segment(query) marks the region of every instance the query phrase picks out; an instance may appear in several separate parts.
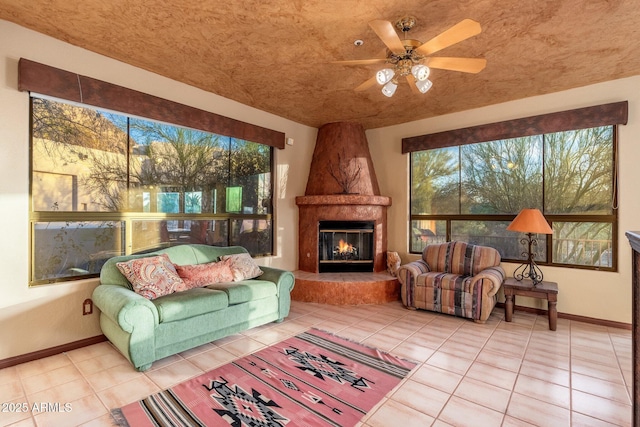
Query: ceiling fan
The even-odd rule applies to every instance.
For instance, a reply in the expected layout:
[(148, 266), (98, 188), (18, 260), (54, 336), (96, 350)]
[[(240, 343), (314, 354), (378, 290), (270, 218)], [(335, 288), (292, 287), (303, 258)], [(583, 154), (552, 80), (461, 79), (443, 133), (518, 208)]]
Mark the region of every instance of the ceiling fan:
[(434, 57), (429, 56), (441, 50), (478, 34), (482, 31), (479, 23), (470, 19), (465, 19), (427, 42), (423, 43), (417, 40), (407, 39), (407, 33), (416, 25), (416, 18), (409, 16), (397, 20), (396, 27), (404, 33), (405, 39), (401, 40), (391, 22), (384, 20), (369, 21), (369, 25), (388, 48), (387, 57), (361, 60), (333, 61), (333, 63), (345, 65), (367, 65), (381, 63), (386, 63), (391, 66), (378, 71), (374, 76), (355, 88), (356, 91), (366, 90), (377, 83), (383, 85), (382, 92), (385, 96), (391, 97), (395, 93), (400, 78), (405, 77), (413, 91), (419, 93), (425, 93), (432, 87), (432, 82), (428, 79), (431, 68), (471, 73), (478, 73), (486, 67), (486, 58)]

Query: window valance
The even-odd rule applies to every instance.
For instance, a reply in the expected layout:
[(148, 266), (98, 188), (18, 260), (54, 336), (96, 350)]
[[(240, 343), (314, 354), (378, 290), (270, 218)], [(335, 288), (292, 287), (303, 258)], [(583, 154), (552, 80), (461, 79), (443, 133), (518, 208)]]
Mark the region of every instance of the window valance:
[(249, 141), (259, 143), (281, 149), (285, 147), (285, 134), (280, 132), (230, 118), (127, 88), (21, 58), (19, 62), (18, 89), (22, 91), (28, 91), (61, 99), (128, 114)]
[(628, 117), (628, 101), (619, 102), (541, 115), (453, 130), (411, 137), (402, 139), (402, 153), (454, 146), (520, 137), (610, 125), (626, 124)]

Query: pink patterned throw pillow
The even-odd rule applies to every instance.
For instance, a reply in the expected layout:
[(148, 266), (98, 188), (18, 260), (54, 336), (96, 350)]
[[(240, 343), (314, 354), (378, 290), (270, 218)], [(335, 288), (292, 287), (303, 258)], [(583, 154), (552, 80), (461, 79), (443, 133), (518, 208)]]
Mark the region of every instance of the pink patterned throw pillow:
[(177, 287), (183, 285), (183, 280), (179, 277), (173, 264), (166, 253), (158, 256), (146, 257), (129, 260), (130, 261), (116, 263), (116, 266), (132, 285), (134, 291), (147, 299), (152, 300), (161, 296), (173, 293)]
[(260, 276), (263, 272), (248, 253), (239, 253), (241, 254), (226, 255), (221, 257), (222, 260), (229, 260), (231, 271), (233, 275), (233, 281), (239, 281), (251, 279)]
[(183, 280), (183, 285), (178, 287), (176, 291), (182, 291), (198, 287), (202, 287), (216, 283), (233, 281), (233, 275), (230, 266), (229, 260), (221, 260), (223, 261), (200, 264), (179, 266), (180, 265), (174, 265), (178, 274)]

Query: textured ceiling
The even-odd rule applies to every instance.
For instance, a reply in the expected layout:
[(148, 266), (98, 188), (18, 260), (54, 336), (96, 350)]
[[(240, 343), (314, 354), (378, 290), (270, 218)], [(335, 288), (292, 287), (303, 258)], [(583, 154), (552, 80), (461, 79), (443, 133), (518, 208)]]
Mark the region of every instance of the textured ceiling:
[[(316, 127), (328, 122), (357, 121), (367, 128), (381, 127), (629, 76), (640, 74), (640, 8), (637, 0), (459, 0), (252, 0), (234, 1), (188, 0), (0, 0), (0, 18), (81, 47), (295, 121)], [(434, 56), (485, 57), (488, 65), (479, 75), (440, 70), (432, 70), (433, 88), (426, 94), (414, 94), (404, 80), (392, 98), (384, 97), (377, 86), (361, 92), (352, 90), (382, 66), (343, 66), (330, 61), (385, 57), (385, 47), (366, 23), (380, 18), (394, 22), (406, 15), (416, 16), (418, 25), (408, 34), (423, 43), (465, 18), (475, 19), (483, 26), (481, 34), (438, 52)], [(365, 44), (357, 48), (352, 42), (361, 38)]]

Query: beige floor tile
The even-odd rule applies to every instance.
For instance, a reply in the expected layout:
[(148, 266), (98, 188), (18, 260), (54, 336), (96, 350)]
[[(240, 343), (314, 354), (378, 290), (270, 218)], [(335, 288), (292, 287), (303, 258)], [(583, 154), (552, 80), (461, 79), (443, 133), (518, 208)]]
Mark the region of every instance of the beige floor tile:
[(36, 422), (39, 426), (74, 426), (82, 424), (109, 413), (97, 396), (91, 395), (68, 403), (68, 412), (61, 411), (59, 412), (54, 411), (35, 413), (34, 415)]
[(109, 388), (118, 384), (123, 383), (145, 374), (137, 371), (130, 365), (118, 365), (108, 369), (94, 373), (85, 377), (89, 383), (96, 392)]
[(624, 384), (622, 373), (619, 368), (605, 365), (581, 359), (572, 359), (571, 367), (571, 371), (577, 373), (615, 383)]
[(218, 347), (217, 346), (211, 343), (206, 343), (202, 345), (201, 345), (189, 350), (184, 351), (179, 353), (179, 356), (185, 359), (189, 359), (188, 358), (207, 351), (208, 351)]
[(471, 345), (473, 344), (466, 344), (455, 341), (449, 339), (437, 350), (440, 351), (451, 354), (471, 360), (475, 359), (481, 350), (481, 346)]
[(215, 348), (215, 349), (199, 354), (188, 359), (187, 360), (205, 372), (227, 363), (237, 358), (237, 356), (222, 348)]
[(109, 413), (102, 416), (94, 419), (85, 423), (79, 425), (78, 427), (114, 427), (115, 425), (112, 417)]
[(489, 350), (483, 349), (479, 354), (476, 359), (476, 361), (503, 369), (508, 370), (514, 372), (518, 372), (520, 368), (522, 361), (520, 357), (509, 356)]
[(620, 427), (615, 424), (612, 424), (606, 421), (601, 420), (576, 412), (572, 412), (572, 425), (579, 427)]
[(466, 373), (466, 377), (470, 378), (508, 390), (512, 390), (518, 374), (517, 373), (479, 362), (475, 362)]
[(32, 419), (31, 406), (25, 397), (19, 397), (19, 398), (12, 400), (0, 402), (4, 405), (6, 410), (0, 413), (0, 426), (8, 426), (16, 423), (23, 422), (28, 424)]
[(523, 375), (535, 378), (562, 386), (566, 387), (570, 387), (570, 371), (549, 366), (530, 361), (531, 360), (524, 360), (520, 370), (520, 375)]
[(560, 369), (569, 370), (571, 361), (571, 359), (569, 355), (553, 353), (547, 349), (527, 348), (523, 359), (526, 360)]
[(220, 347), (227, 351), (236, 355), (237, 356), (243, 356), (249, 354), (258, 350), (265, 347), (264, 344), (253, 339), (246, 337), (231, 342)]
[(19, 377), (17, 366), (7, 367), (9, 368), (0, 369), (0, 386), (20, 380), (20, 375)]
[(17, 366), (18, 373), (21, 378), (25, 378), (45, 373), (71, 364), (71, 361), (65, 353), (52, 356), (25, 363)]
[(632, 423), (632, 409), (631, 405), (627, 405), (590, 394), (585, 393), (577, 390), (572, 390), (572, 407), (573, 411), (604, 421), (610, 422), (622, 426), (630, 426)]
[(25, 392), (19, 379), (14, 381), (5, 383), (0, 386), (0, 403), (12, 401), (19, 398), (23, 398), (25, 396)]
[(81, 378), (76, 380), (53, 387), (27, 396), (30, 405), (37, 404), (41, 402), (65, 402), (74, 401), (94, 394), (94, 391), (84, 378)]
[(391, 395), (391, 399), (431, 416), (436, 418), (450, 397), (450, 394), (431, 387), (416, 381), (408, 380), (393, 394)]
[(402, 339), (388, 335), (378, 332), (363, 340), (361, 344), (374, 347), (384, 351), (390, 351), (401, 343)]
[(149, 372), (146, 376), (150, 379), (162, 389), (168, 388), (188, 379), (204, 373), (204, 371), (187, 360), (182, 360), (175, 363), (154, 371)]
[(484, 427), (501, 426), (504, 414), (455, 396), (453, 396), (445, 406), (438, 418), (438, 419), (457, 427), (473, 427), (482, 426)]
[(24, 378), (22, 381), (25, 392), (28, 395), (60, 385), (74, 381), (82, 378), (82, 374), (80, 372), (75, 366), (70, 364), (65, 366), (48, 371), (37, 375)]
[(107, 341), (95, 344), (70, 351), (66, 353), (70, 360), (76, 363), (80, 362), (85, 360), (92, 359), (110, 354), (121, 354), (113, 346), (112, 344)]
[(366, 420), (366, 424), (372, 427), (407, 426), (429, 426), (435, 421), (433, 417), (390, 399), (388, 400), (368, 418)]
[(88, 375), (122, 364), (130, 364), (130, 362), (121, 354), (117, 352), (108, 352), (89, 359), (84, 359), (74, 363), (83, 375)]
[(573, 389), (596, 395), (603, 398), (616, 401), (626, 405), (631, 405), (632, 403), (628, 394), (627, 389), (624, 385), (607, 381), (592, 377), (579, 374), (574, 372), (571, 377), (572, 380), (571, 385)]
[(605, 350), (605, 349), (595, 347), (593, 348), (581, 346), (576, 346), (572, 345), (571, 350), (571, 355), (572, 359), (577, 358), (617, 368), (619, 366), (617, 358), (612, 346)]
[(509, 403), (507, 410), (507, 415), (537, 426), (546, 426), (561, 427), (570, 426), (570, 412), (568, 409), (540, 401), (536, 399), (514, 392)]
[(537, 425), (533, 424), (527, 422), (513, 417), (508, 415), (506, 415), (503, 422), (502, 427), (537, 427)]
[(142, 376), (99, 392), (98, 396), (106, 407), (110, 410), (118, 408), (145, 398), (163, 390), (146, 376)]
[(273, 328), (269, 328), (271, 329), (264, 330), (257, 334), (250, 335), (250, 338), (261, 343), (266, 346), (274, 344), (284, 340), (290, 337), (291, 335), (285, 331), (280, 330)]
[(519, 393), (544, 402), (569, 409), (571, 402), (571, 394), (569, 388), (534, 378), (522, 375), (518, 375), (514, 389), (514, 393)]
[(403, 358), (415, 361), (420, 363), (426, 361), (436, 350), (426, 347), (422, 346), (413, 342), (409, 340), (410, 341), (405, 341), (400, 344), (392, 350), (393, 354)]
[(425, 364), (417, 369), (410, 378), (410, 379), (432, 387), (450, 394), (452, 394), (463, 377), (462, 375), (456, 374), (437, 367)]
[(506, 411), (507, 405), (511, 394), (510, 390), (503, 389), (465, 376), (460, 383), (454, 393), (454, 395), (466, 400), (502, 413)]
[(437, 351), (425, 362), (426, 364), (440, 368), (463, 376), (466, 373), (473, 362), (473, 360), (446, 353), (441, 351)]

